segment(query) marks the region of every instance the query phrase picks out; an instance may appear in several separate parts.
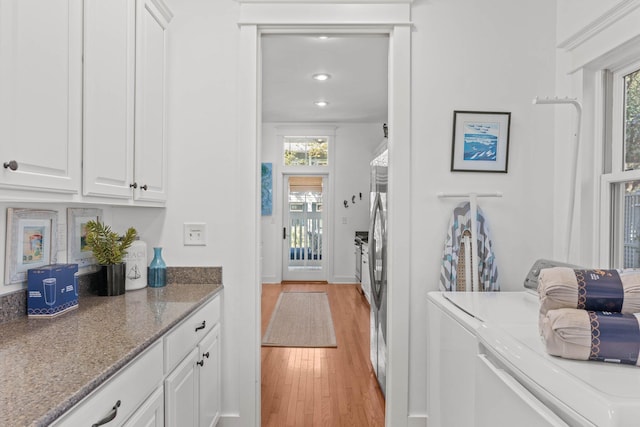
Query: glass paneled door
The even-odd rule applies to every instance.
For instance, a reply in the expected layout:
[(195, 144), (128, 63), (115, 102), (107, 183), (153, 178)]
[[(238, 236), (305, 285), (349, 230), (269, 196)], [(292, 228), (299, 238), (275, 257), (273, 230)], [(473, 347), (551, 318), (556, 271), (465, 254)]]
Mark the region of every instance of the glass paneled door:
[(326, 281), (325, 265), (324, 224), (326, 224), (326, 210), (324, 209), (325, 185), (326, 178), (322, 176), (298, 175), (284, 175), (284, 181), (285, 189), (284, 194), (283, 257), (283, 264), (282, 281)]

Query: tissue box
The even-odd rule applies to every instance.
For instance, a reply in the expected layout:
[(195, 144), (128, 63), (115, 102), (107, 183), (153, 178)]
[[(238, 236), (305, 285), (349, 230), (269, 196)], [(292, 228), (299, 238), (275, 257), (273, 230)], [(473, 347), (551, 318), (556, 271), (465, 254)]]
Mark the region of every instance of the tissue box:
[(55, 316), (75, 308), (78, 306), (78, 264), (54, 264), (28, 270), (27, 314), (31, 317), (50, 317)]

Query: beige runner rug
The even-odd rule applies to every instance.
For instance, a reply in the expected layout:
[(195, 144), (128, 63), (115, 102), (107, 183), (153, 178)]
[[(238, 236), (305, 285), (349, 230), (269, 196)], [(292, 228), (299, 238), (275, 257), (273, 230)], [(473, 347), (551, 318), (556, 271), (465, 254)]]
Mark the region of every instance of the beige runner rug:
[(327, 292), (282, 292), (279, 297), (262, 341), (262, 346), (299, 347), (337, 347), (335, 334)]

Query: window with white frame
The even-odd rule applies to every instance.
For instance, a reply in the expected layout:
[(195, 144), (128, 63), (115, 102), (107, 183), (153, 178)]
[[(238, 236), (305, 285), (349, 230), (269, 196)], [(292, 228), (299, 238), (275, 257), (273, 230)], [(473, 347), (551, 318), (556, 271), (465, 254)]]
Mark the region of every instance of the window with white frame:
[(283, 164), (286, 166), (328, 166), (329, 154), (328, 136), (285, 136), (283, 140), (284, 150)]
[(609, 129), (611, 145), (610, 165), (604, 165), (607, 172), (603, 177), (603, 195), (610, 204), (608, 225), (610, 242), (609, 261), (611, 267), (622, 268), (640, 268), (640, 61), (612, 72), (611, 93), (609, 99), (612, 114)]

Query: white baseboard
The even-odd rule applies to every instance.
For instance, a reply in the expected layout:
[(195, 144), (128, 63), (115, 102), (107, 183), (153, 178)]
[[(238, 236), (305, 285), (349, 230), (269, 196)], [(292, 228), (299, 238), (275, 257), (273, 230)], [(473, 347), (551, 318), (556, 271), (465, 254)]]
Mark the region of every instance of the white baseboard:
[(410, 427), (427, 427), (428, 425), (428, 417), (425, 415), (411, 415), (408, 417), (408, 421), (407, 426)]
[(355, 278), (354, 276), (334, 276), (330, 283), (341, 284), (345, 284), (358, 283)]
[(276, 276), (263, 276), (261, 279), (261, 280), (263, 284), (267, 284), (280, 283), (280, 281), (279, 279), (278, 281)]
[(242, 421), (238, 413), (233, 415), (222, 415), (219, 420), (217, 427), (243, 427)]

